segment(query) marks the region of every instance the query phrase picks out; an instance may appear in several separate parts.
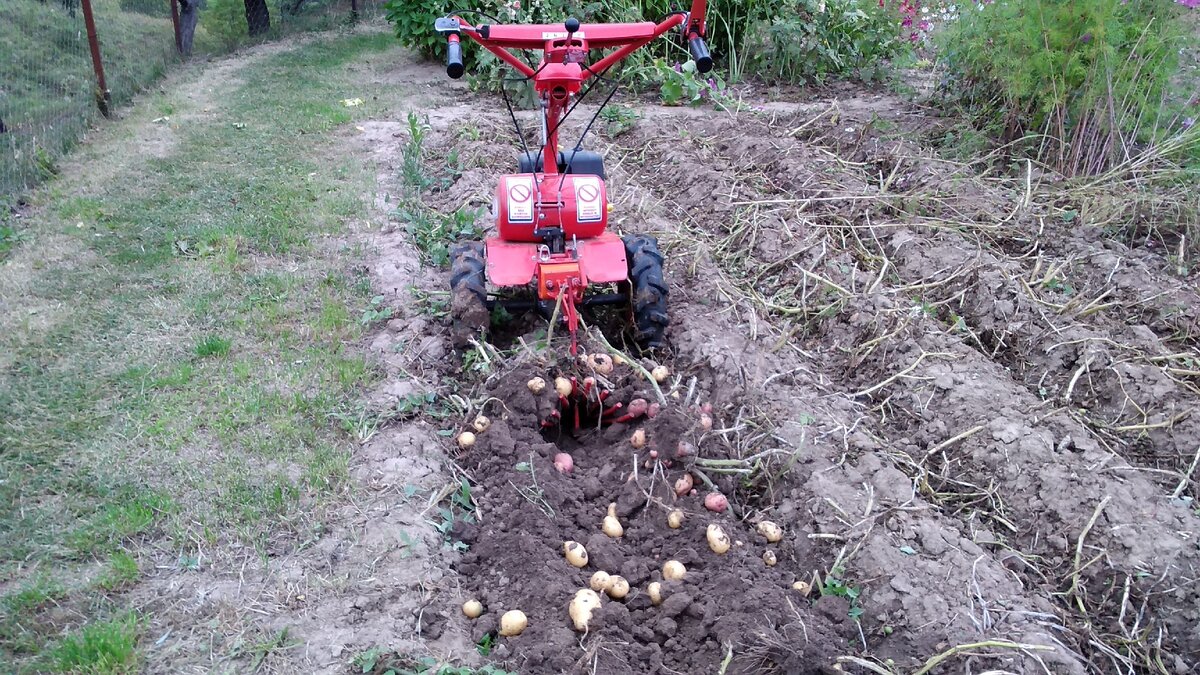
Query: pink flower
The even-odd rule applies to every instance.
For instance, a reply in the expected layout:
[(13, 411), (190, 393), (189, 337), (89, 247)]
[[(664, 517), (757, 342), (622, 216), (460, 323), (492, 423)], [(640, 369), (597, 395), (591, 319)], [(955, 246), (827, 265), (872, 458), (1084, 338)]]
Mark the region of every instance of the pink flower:
[(1200, 0), (1175, 0), (1180, 4), (1192, 9), (1200, 8)]

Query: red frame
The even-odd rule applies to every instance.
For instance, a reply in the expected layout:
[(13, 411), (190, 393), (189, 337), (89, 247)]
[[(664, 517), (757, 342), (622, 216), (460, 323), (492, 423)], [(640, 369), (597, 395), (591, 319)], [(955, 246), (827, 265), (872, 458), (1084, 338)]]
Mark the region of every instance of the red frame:
[[(578, 94), (583, 83), (596, 74), (603, 73), (633, 52), (686, 21), (691, 21), (685, 32), (688, 39), (704, 36), (707, 0), (693, 0), (690, 14), (673, 14), (656, 24), (652, 22), (602, 24), (581, 24), (580, 29), (569, 39), (563, 24), (486, 25), (486, 37), (480, 32), (485, 26), (474, 26), (457, 16), (461, 32), (527, 77), (533, 79), (535, 91), (549, 100), (544, 110), (547, 135), (543, 160), (544, 174), (557, 175), (558, 127), (566, 110), (569, 95)], [(568, 51), (583, 51), (610, 48), (617, 50), (586, 67), (577, 62), (565, 63), (564, 59)], [(511, 53), (509, 49), (542, 50), (544, 57), (536, 70)], [(450, 35), (451, 40), (457, 40), (458, 35)]]

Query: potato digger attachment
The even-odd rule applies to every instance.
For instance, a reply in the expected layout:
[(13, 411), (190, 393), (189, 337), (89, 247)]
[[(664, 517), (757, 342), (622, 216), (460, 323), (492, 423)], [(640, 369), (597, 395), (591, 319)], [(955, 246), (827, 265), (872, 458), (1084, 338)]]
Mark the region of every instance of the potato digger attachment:
[[(531, 83), (541, 105), (541, 148), (534, 150), (524, 146), (517, 159), (517, 172), (499, 177), (492, 209), (495, 234), (481, 241), (459, 243), (451, 249), (451, 313), (455, 346), (465, 348), (473, 338), (486, 337), (493, 308), (499, 306), (511, 311), (537, 310), (551, 321), (564, 324), (571, 337), (571, 355), (577, 354), (581, 308), (606, 305), (626, 308), (628, 330), (641, 351), (663, 347), (669, 319), (662, 255), (655, 237), (638, 234), (619, 237), (608, 229), (611, 206), (607, 189), (603, 155), (582, 148), (583, 141), (599, 114), (598, 108), (573, 148), (562, 150), (558, 133), (565, 120), (618, 62), (655, 39), (678, 27), (700, 72), (709, 72), (713, 63), (704, 40), (706, 1), (694, 0), (690, 12), (673, 12), (658, 22), (583, 24), (571, 17), (559, 25), (471, 24), (455, 14), (436, 20), (435, 29), (447, 39), (447, 74), (456, 79), (465, 73), (461, 42), (464, 35), (492, 53)], [(619, 419), (579, 380), (565, 399), (563, 411), (579, 411), (578, 405), (565, 406), (581, 392), (590, 416), (598, 406), (602, 418)], [(542, 51), (542, 57), (536, 66), (519, 58), (511, 50)], [(505, 100), (523, 146), (526, 139), (506, 94)], [(614, 82), (600, 109), (610, 101), (617, 88)], [(610, 52), (590, 63), (592, 53)]]

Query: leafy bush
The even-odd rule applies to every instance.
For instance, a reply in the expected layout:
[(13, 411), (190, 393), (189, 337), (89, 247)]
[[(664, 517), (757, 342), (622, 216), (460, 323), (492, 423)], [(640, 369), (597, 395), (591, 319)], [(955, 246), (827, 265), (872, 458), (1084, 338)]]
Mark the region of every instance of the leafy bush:
[(908, 49), (909, 42), (900, 36), (901, 17), (890, 2), (883, 6), (874, 0), (790, 0), (773, 20), (756, 23), (752, 28), (746, 48), (749, 53), (749, 70), (763, 77), (783, 81), (822, 80), (829, 76), (874, 79), (880, 72), (884, 62)]
[(1066, 175), (1099, 173), (1130, 156), (1136, 149), (1179, 131), (1179, 124), (1163, 102), (1172, 76), (1176, 71), (1178, 53), (1184, 33), (1179, 19), (1180, 7), (1168, 0), (1009, 0), (965, 7), (939, 41), (948, 75), (946, 90), (971, 114), (977, 125), (1011, 141), (1027, 134), (1043, 134), (1036, 149), (1043, 159)]
[(244, 0), (207, 0), (207, 4), (200, 16), (200, 22), (210, 36), (216, 39), (225, 47), (233, 47), (247, 36), (247, 27)]
[(394, 25), (396, 34), (402, 44), (416, 50), (428, 58), (443, 57), (445, 52), (445, 39), (434, 31), (434, 23), (437, 18), (444, 16), (453, 8), (451, 2), (440, 0), (389, 0), (384, 4), (385, 18)]

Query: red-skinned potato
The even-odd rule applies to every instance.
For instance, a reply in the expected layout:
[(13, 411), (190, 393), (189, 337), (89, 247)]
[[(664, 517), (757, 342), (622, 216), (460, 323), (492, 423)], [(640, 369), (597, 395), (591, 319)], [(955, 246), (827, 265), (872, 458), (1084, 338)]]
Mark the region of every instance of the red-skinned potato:
[(728, 507), (728, 501), (725, 496), (718, 492), (711, 492), (705, 496), (704, 503), (705, 507), (709, 510), (718, 513), (723, 513)]
[(573, 459), (571, 455), (567, 453), (557, 453), (554, 458), (553, 462), (555, 467), (560, 473), (569, 474), (573, 472)]

